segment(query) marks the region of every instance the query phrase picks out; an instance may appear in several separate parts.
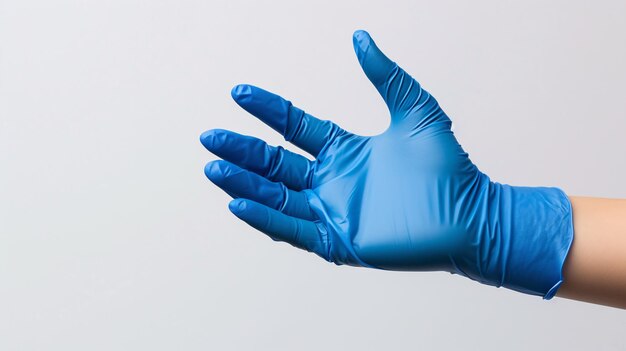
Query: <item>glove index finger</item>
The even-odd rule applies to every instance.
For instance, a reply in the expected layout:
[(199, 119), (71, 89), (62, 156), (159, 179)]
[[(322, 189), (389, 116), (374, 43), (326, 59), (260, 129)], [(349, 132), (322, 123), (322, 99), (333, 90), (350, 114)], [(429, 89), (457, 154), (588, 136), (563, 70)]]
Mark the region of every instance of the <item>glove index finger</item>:
[(296, 107), (289, 101), (275, 94), (251, 85), (243, 84), (234, 87), (231, 92), (233, 99), (244, 109), (284, 136), (285, 140), (289, 141), (312, 155), (316, 157), (325, 145), (344, 131), (332, 122), (318, 119), (308, 114)]

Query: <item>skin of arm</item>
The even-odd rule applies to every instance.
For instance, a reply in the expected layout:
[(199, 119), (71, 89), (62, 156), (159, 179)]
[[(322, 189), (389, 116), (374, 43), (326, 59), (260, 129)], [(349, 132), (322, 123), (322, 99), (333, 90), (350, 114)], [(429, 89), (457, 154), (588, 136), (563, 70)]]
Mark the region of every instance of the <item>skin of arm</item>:
[(626, 200), (582, 197), (570, 197), (573, 211), (574, 231), (574, 241), (563, 269), (564, 281), (557, 294), (560, 297), (626, 309)]

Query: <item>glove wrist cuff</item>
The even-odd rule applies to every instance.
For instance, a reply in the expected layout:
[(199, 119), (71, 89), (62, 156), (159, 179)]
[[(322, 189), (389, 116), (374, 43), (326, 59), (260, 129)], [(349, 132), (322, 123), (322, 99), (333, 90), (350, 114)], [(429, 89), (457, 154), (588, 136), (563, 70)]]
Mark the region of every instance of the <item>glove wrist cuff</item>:
[(515, 187), (494, 183), (490, 190), (490, 199), (492, 204), (497, 204), (498, 211), (491, 226), (493, 238), (499, 238), (500, 244), (498, 262), (496, 271), (500, 276), (499, 285), (521, 292), (541, 296), (545, 299), (550, 299), (555, 295), (563, 280), (562, 269), (573, 240), (572, 208), (568, 197), (561, 189), (544, 187)]
[(474, 235), (470, 236), (464, 248), (452, 257), (452, 272), (461, 274), (484, 284), (507, 288), (524, 293), (541, 296), (546, 300), (553, 297), (562, 283), (562, 269), (573, 240), (572, 208), (569, 199), (563, 191), (557, 188), (539, 187), (517, 187), (491, 182), (486, 177), (478, 207), (485, 212), (481, 219), (472, 223)]

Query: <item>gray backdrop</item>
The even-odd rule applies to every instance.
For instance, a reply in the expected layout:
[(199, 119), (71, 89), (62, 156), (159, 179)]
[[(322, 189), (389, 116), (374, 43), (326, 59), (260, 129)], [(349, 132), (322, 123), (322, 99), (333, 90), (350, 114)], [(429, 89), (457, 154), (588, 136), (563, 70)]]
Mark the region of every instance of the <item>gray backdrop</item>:
[(237, 350), (248, 349), (298, 350), (571, 349), (625, 349), (626, 312), (620, 310), (556, 298), (550, 302), (443, 273), (396, 273), (335, 266), (305, 252), (274, 242), (239, 221), (227, 211), (228, 197), (204, 178), (203, 165), (213, 158), (198, 142), (200, 132), (217, 126), (259, 136), (274, 144), (283, 142), (279, 136), (237, 107), (228, 95), (232, 85), (243, 82), (256, 84), (281, 94), (312, 113), (360, 134), (378, 134), (389, 124), (385, 105), (360, 70), (350, 40), (354, 29), (367, 29), (383, 50), (431, 90), (454, 121), (457, 136), (476, 164), (495, 180), (511, 184), (560, 186), (569, 194), (626, 198), (624, 171), (626, 90), (625, 1), (515, 1), (399, 1), (395, 2), (333, 1), (95, 1), (0, 0), (0, 350)]

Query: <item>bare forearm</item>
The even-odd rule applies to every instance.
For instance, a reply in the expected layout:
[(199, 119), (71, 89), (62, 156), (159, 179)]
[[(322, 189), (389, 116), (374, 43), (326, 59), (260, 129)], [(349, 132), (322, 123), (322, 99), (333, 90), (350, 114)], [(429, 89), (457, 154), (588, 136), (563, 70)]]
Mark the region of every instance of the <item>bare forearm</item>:
[(626, 308), (626, 200), (607, 199), (578, 197), (571, 197), (574, 222), (574, 241), (564, 267), (564, 282), (557, 295), (561, 297), (622, 308)]

